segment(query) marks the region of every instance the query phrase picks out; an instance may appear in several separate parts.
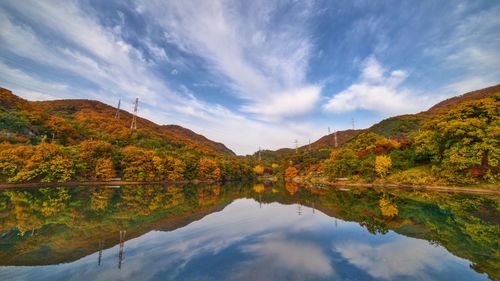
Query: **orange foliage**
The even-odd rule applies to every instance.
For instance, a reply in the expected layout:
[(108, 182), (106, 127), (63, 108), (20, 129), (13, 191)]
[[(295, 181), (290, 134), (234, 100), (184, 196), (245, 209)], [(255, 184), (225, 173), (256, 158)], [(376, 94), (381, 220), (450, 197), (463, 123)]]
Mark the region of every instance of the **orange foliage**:
[(291, 166), (289, 167), (285, 170), (285, 177), (288, 178), (292, 178), (296, 177), (299, 173), (299, 172), (295, 167)]

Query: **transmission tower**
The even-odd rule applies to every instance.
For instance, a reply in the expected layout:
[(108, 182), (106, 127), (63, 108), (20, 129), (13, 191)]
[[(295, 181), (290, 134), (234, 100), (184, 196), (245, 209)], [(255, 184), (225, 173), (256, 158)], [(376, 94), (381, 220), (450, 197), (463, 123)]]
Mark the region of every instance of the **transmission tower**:
[(309, 138), (308, 147), (310, 153), (311, 150), (311, 142)]
[(297, 153), (298, 155), (298, 141), (296, 138), (294, 142), (295, 144), (296, 155)]
[(352, 129), (355, 130), (355, 121), (353, 117), (352, 120)]
[(337, 131), (335, 131), (334, 136), (334, 146), (336, 149), (338, 145), (337, 138)]
[(260, 163), (261, 159), (261, 147), (259, 147), (258, 156), (258, 160)]
[(119, 99), (119, 100), (116, 113), (115, 114), (115, 119), (119, 119), (120, 115), (120, 111), (121, 99)]
[(132, 121), (130, 129), (131, 127), (131, 129), (136, 130), (137, 128), (137, 118), (138, 102), (138, 98), (136, 98), (135, 102), (133, 118)]

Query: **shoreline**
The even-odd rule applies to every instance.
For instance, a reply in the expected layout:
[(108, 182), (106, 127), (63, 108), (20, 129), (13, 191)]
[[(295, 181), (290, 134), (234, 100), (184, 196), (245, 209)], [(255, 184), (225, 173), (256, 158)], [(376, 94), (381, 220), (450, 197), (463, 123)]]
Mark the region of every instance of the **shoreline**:
[(356, 187), (379, 188), (384, 188), (393, 190), (396, 189), (404, 189), (406, 190), (411, 189), (419, 191), (436, 191), (447, 192), (470, 193), (500, 195), (500, 190), (479, 188), (468, 187), (450, 186), (438, 186), (440, 185), (432, 186), (415, 185), (397, 184), (388, 184), (358, 183), (325, 183), (327, 186), (336, 188), (351, 187)]
[[(421, 185), (396, 184), (390, 183), (385, 184), (367, 183), (353, 183), (331, 182), (313, 183), (301, 183), (306, 186), (311, 186), (324, 185), (330, 188), (360, 187), (371, 188), (401, 189), (409, 190), (410, 189), (418, 191), (431, 191), (450, 192), (473, 193), (483, 194), (500, 195), (500, 190), (496, 189), (490, 189), (469, 187), (430, 185), (429, 186)], [(110, 186), (133, 185), (161, 184), (165, 185), (188, 184), (198, 184), (203, 183), (208, 184), (221, 183), (214, 181), (204, 181), (200, 180), (184, 181), (126, 181), (120, 180), (118, 181), (93, 181), (71, 182), (32, 183), (0, 183), (0, 190), (18, 188), (54, 187), (73, 186)]]
[(126, 181), (120, 180), (118, 181), (85, 181), (77, 182), (79, 181), (65, 182), (55, 182), (43, 183), (39, 182), (25, 183), (0, 183), (0, 190), (6, 189), (19, 188), (24, 188), (47, 187), (52, 187), (69, 186), (67, 187), (76, 186), (94, 186), (92, 185), (100, 186), (104, 186), (108, 185), (112, 186), (125, 185), (136, 185), (159, 184), (167, 185), (172, 184), (187, 184), (191, 183), (193, 184), (204, 183), (208, 184), (219, 183), (215, 181), (205, 181), (201, 180), (183, 181)]

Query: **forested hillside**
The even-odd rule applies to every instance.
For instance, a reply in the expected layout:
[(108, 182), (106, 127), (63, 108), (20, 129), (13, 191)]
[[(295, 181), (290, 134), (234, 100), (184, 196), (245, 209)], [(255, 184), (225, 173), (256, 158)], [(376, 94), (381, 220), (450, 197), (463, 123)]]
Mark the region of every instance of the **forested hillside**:
[(279, 161), (267, 156), (260, 165), (264, 167), (274, 164), (283, 163), (279, 170), (284, 171), (285, 176), (291, 177), (314, 178), (322, 175), (330, 181), (334, 181), (339, 178), (348, 178), (356, 182), (367, 182), (417, 184), (466, 184), (489, 183), (495, 184), (499, 182), (500, 160), (500, 85), (495, 86), (472, 92), (440, 102), (428, 110), (417, 114), (392, 117), (382, 121), (367, 129), (342, 131), (337, 132), (338, 148), (334, 144), (335, 133), (325, 136), (308, 146), (300, 147), (297, 154), (293, 149)]
[(244, 170), (250, 170), (241, 159), (237, 159), (233, 152), (222, 144), (210, 140), (187, 129), (174, 125), (161, 126), (143, 118), (137, 117), (137, 129), (131, 129), (132, 114), (122, 110), (117, 114), (117, 109), (97, 101), (85, 100), (66, 100), (31, 102), (18, 97), (8, 90), (0, 87), (0, 181), (13, 182), (90, 180), (97, 179), (103, 180), (116, 177), (121, 177), (126, 180), (150, 181), (155, 180), (180, 180), (189, 179), (216, 180), (247, 177), (252, 174)]

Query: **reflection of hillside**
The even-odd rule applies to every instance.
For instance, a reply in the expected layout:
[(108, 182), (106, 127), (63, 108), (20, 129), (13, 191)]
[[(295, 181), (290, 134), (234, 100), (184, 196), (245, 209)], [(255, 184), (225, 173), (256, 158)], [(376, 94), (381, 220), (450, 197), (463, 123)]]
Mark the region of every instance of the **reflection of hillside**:
[[(221, 190), (220, 186), (198, 187), (190, 186), (183, 188), (155, 186), (127, 187), (120, 190), (110, 189), (95, 189), (91, 191), (81, 189), (74, 192), (70, 201), (66, 202), (58, 211), (50, 214), (50, 216), (36, 215), (50, 200), (43, 197), (38, 200), (29, 200), (41, 196), (38, 192), (16, 191), (4, 192), (1, 196), (16, 200), (10, 204), (9, 212), (3, 211), (6, 215), (0, 218), (0, 231), (3, 235), (0, 247), (0, 265), (45, 265), (70, 262), (103, 249), (110, 248), (120, 243), (120, 231), (126, 229), (126, 241), (138, 237), (152, 230), (170, 231), (187, 225), (211, 213), (221, 210), (240, 194), (227, 188)], [(18, 220), (23, 217), (29, 220)]]
[(262, 203), (298, 204), (311, 207), (331, 217), (358, 223), (372, 233), (386, 233), (391, 230), (403, 235), (427, 240), (432, 243), (439, 244), (455, 255), (472, 261), (475, 271), (488, 273), (491, 278), (498, 279), (499, 255), (497, 236), (500, 232), (498, 206), (498, 198), (475, 195), (367, 189), (334, 190), (305, 188), (281, 184), (268, 188), (258, 185), (164, 187), (160, 186), (125, 186), (119, 189), (41, 189), (33, 191), (5, 191), (0, 194), (0, 206), (4, 206), (0, 218), (0, 231), (3, 235), (0, 247), (0, 264), (5, 265), (32, 265), (51, 264), (74, 261), (82, 257), (119, 244), (119, 231), (127, 230), (126, 240), (140, 236), (152, 230), (170, 231), (180, 228), (209, 214), (222, 209), (234, 199), (250, 196)]
[[(432, 243), (441, 245), (455, 255), (473, 261), (473, 267), (477, 272), (489, 274), (490, 278), (497, 279), (500, 266), (500, 250), (497, 237), (500, 232), (500, 215), (498, 211), (499, 198), (464, 194), (454, 194), (434, 192), (389, 191), (377, 190), (362, 188), (353, 188), (349, 191), (336, 190), (320, 191), (299, 189), (300, 198), (288, 196), (286, 189), (280, 194), (284, 195), (279, 201), (285, 204), (297, 203), (299, 199), (302, 204), (314, 208), (331, 217), (358, 223), (372, 233), (386, 233), (390, 230), (409, 237), (424, 239)], [(261, 200), (265, 202), (271, 202), (277, 199), (275, 194), (264, 194)]]

